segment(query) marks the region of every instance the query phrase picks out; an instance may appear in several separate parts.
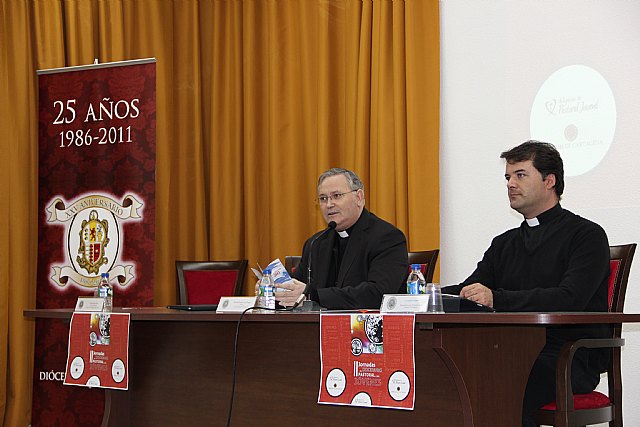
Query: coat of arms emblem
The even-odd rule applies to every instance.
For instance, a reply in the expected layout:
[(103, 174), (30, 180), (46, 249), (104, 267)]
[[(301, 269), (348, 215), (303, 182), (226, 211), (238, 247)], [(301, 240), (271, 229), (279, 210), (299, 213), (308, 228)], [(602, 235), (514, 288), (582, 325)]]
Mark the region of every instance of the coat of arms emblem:
[(101, 265), (108, 264), (108, 260), (105, 254), (105, 249), (109, 242), (108, 234), (109, 226), (107, 219), (100, 219), (96, 210), (92, 210), (89, 215), (89, 220), (83, 220), (79, 231), (80, 237), (80, 245), (78, 249), (78, 255), (77, 259), (78, 265), (89, 273), (98, 274)]
[(83, 289), (95, 289), (99, 284), (101, 273), (107, 272), (120, 287), (125, 287), (134, 280), (134, 264), (125, 262), (120, 257), (122, 242), (122, 222), (142, 220), (141, 211), (143, 204), (132, 194), (126, 194), (120, 203), (109, 194), (94, 193), (82, 196), (68, 203), (61, 197), (55, 197), (47, 206), (48, 222), (65, 224), (65, 261), (61, 264), (51, 266), (51, 282), (61, 288), (73, 284)]

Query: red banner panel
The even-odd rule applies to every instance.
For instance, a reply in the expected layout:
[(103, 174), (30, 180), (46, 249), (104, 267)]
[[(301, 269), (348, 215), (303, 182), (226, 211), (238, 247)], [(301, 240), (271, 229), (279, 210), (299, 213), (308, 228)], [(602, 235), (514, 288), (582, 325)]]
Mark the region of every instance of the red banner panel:
[(88, 387), (97, 387), (128, 390), (128, 352), (130, 315), (126, 313), (76, 313), (72, 315), (68, 344), (68, 354), (64, 384)]
[(326, 404), (413, 410), (415, 398), (415, 369), (414, 336), (415, 318), (413, 314), (391, 314), (369, 313), (345, 314), (322, 313), (320, 320), (321, 378), (318, 403)]
[[(153, 300), (155, 229), (155, 140), (156, 118), (156, 65), (153, 59), (39, 71), (39, 160), (37, 308), (73, 308), (78, 296), (92, 295), (103, 273), (108, 273), (114, 289), (113, 306), (152, 306)], [(63, 386), (69, 326), (59, 321), (40, 321), (36, 322), (33, 405), (33, 426), (63, 425), (68, 426), (99, 426), (103, 416), (104, 390)]]

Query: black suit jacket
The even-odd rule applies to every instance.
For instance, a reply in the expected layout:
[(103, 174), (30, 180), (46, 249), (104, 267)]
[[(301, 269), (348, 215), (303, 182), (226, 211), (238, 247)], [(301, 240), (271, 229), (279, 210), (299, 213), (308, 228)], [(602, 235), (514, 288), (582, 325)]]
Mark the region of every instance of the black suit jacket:
[(402, 231), (364, 209), (360, 217), (351, 231), (335, 284), (327, 283), (331, 265), (334, 261), (333, 251), (336, 239), (340, 238), (335, 230), (330, 231), (321, 236), (322, 231), (315, 234), (305, 242), (300, 264), (292, 276), (306, 284), (307, 280), (311, 244), (316, 237), (320, 236), (313, 245), (311, 264), (312, 270), (311, 279), (311, 295), (316, 295), (320, 305), (329, 309), (379, 308), (384, 293), (404, 293), (406, 279), (408, 272), (408, 260), (406, 239)]

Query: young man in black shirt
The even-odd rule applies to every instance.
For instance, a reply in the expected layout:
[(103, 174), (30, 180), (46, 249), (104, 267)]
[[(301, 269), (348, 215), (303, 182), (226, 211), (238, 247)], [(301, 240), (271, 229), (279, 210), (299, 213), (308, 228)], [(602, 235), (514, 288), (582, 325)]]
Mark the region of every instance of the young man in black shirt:
[[(609, 242), (602, 227), (561, 208), (560, 201), (564, 188), (563, 161), (553, 145), (536, 141), (528, 141), (501, 154), (506, 161), (506, 177), (509, 201), (512, 208), (524, 216), (521, 226), (495, 237), (476, 269), (458, 288), (461, 296), (494, 308), (498, 311), (608, 311)], [(548, 327), (546, 344), (535, 363), (526, 388), (523, 406), (523, 426), (535, 426), (531, 414), (544, 405), (555, 400), (555, 369), (559, 350), (566, 341), (582, 338), (607, 337), (611, 334), (606, 325)], [(576, 353), (572, 368), (572, 382), (574, 393), (588, 393), (596, 387), (608, 360), (608, 349), (581, 349)]]

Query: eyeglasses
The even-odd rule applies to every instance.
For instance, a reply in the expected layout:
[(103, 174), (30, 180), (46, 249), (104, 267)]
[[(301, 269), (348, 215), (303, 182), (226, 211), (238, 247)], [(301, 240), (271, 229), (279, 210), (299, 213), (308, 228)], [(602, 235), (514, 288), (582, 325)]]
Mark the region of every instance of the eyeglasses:
[(342, 199), (345, 195), (351, 193), (356, 192), (359, 190), (357, 188), (356, 190), (352, 190), (347, 192), (340, 193), (336, 193), (331, 195), (324, 195), (318, 196), (317, 201), (320, 204), (324, 204), (328, 203), (329, 199), (336, 202)]

